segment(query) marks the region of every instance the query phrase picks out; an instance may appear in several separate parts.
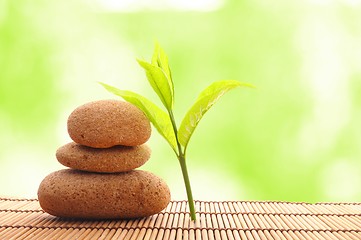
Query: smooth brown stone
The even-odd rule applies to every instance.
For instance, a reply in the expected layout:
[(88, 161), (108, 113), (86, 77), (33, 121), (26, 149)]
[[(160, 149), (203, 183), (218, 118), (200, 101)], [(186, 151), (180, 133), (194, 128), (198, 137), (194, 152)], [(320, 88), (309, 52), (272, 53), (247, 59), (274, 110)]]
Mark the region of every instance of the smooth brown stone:
[(40, 205), (44, 211), (54, 216), (70, 218), (97, 219), (121, 219), (145, 217), (158, 213), (164, 209), (168, 204), (170, 200), (170, 192), (166, 183), (160, 178), (149, 172), (139, 170), (135, 170), (125, 173), (104, 174), (87, 172), (70, 169), (64, 169), (50, 174), (41, 182), (38, 192), (38, 198)]
[(138, 146), (131, 147), (129, 146), (116, 146), (109, 148), (93, 148), (81, 145), (74, 142), (71, 142), (59, 148), (56, 153), (56, 157), (61, 164), (71, 168), (85, 171), (106, 173), (125, 172), (142, 166), (150, 157), (151, 151), (149, 147), (145, 144)]
[(116, 145), (135, 146), (145, 143), (149, 138), (151, 134), (151, 129), (150, 122), (142, 111), (135, 106), (127, 102), (114, 100), (102, 100), (98, 101), (90, 102), (76, 108), (70, 115), (67, 122), (68, 132), (72, 140), (76, 143), (90, 147), (99, 148), (108, 148)]

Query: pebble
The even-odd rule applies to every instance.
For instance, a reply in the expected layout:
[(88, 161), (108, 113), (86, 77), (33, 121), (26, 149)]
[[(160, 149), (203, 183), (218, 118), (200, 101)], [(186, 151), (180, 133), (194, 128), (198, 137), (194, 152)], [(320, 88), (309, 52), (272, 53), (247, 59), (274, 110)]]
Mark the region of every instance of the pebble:
[(115, 100), (100, 100), (87, 103), (75, 109), (70, 115), (67, 122), (68, 133), (73, 141), (79, 144), (95, 148), (108, 148), (116, 145), (135, 146), (145, 143), (149, 138), (151, 134), (151, 129), (150, 122), (143, 112), (135, 106), (127, 102)]
[(138, 146), (130, 147), (132, 146), (116, 146), (109, 148), (93, 148), (81, 145), (74, 142), (71, 142), (59, 148), (56, 152), (56, 159), (63, 165), (75, 169), (92, 172), (108, 173), (125, 172), (142, 166), (150, 157), (151, 151), (149, 147), (145, 144)]
[(170, 200), (170, 192), (168, 187), (162, 179), (149, 172), (140, 170), (134, 170), (124, 173), (113, 173), (107, 174), (93, 173), (71, 169), (64, 169), (49, 174), (41, 183), (39, 187), (38, 194), (39, 203), (44, 211), (48, 213), (59, 217), (89, 219), (123, 219), (145, 217), (155, 214), (163, 210), (168, 204)]

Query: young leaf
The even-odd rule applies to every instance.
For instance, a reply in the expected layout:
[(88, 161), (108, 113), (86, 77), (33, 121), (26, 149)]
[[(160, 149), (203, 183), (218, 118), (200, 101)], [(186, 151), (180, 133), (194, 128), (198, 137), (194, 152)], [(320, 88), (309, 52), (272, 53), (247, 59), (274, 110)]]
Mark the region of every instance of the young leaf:
[(155, 49), (152, 58), (152, 65), (154, 65), (160, 67), (165, 73), (169, 81), (169, 83), (174, 94), (174, 88), (172, 79), (171, 72), (168, 61), (168, 57), (165, 52), (161, 47), (158, 42), (155, 45)]
[(159, 67), (138, 59), (139, 60), (137, 60), (141, 67), (143, 67), (146, 73), (147, 78), (152, 87), (159, 97), (163, 104), (166, 108), (169, 111), (173, 109), (173, 92), (168, 80), (168, 79), (164, 71)]
[(178, 132), (178, 138), (181, 145), (186, 149), (189, 141), (196, 127), (201, 119), (204, 115), (218, 100), (223, 95), (230, 90), (239, 86), (254, 87), (249, 84), (243, 83), (233, 80), (224, 80), (215, 82), (202, 91), (195, 103), (189, 110), (183, 119)]
[(175, 152), (177, 152), (177, 145), (175, 136), (170, 119), (167, 113), (165, 112), (148, 99), (136, 93), (130, 91), (122, 90), (116, 88), (101, 82), (100, 83), (103, 87), (110, 92), (121, 97), (125, 100), (133, 104), (143, 111), (154, 126), (158, 131), (165, 139), (168, 142)]

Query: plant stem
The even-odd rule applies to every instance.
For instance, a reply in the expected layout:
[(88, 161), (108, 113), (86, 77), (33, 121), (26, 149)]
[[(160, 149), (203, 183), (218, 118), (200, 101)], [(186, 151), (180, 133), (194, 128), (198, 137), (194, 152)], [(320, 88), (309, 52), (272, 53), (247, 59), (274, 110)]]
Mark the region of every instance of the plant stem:
[(191, 220), (196, 220), (195, 210), (191, 187), (188, 173), (186, 164), (186, 160), (183, 154), (179, 156), (179, 161), (181, 168), (184, 181), (186, 189), (188, 200), (188, 202), (190, 210)]
[(178, 132), (174, 116), (172, 111), (168, 111), (169, 114), (175, 135), (178, 149), (178, 153), (177, 155), (181, 168), (187, 195), (189, 208), (190, 210), (191, 220), (195, 221), (196, 219), (196, 215), (195, 210), (193, 197), (191, 187), (187, 168), (186, 163), (185, 152), (179, 142), (178, 137)]

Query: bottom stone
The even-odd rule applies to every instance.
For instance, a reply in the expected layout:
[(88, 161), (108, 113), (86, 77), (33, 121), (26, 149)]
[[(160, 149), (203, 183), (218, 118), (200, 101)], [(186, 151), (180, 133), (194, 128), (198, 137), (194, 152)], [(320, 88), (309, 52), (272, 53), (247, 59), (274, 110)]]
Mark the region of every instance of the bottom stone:
[(164, 209), (168, 204), (170, 200), (170, 192), (168, 186), (162, 179), (147, 171), (133, 170), (129, 172), (105, 174), (87, 172), (71, 169), (64, 169), (50, 174), (42, 181), (39, 187), (38, 194), (39, 202), (44, 211), (54, 216), (72, 218), (102, 219), (127, 218), (136, 218), (149, 216), (157, 213)]

